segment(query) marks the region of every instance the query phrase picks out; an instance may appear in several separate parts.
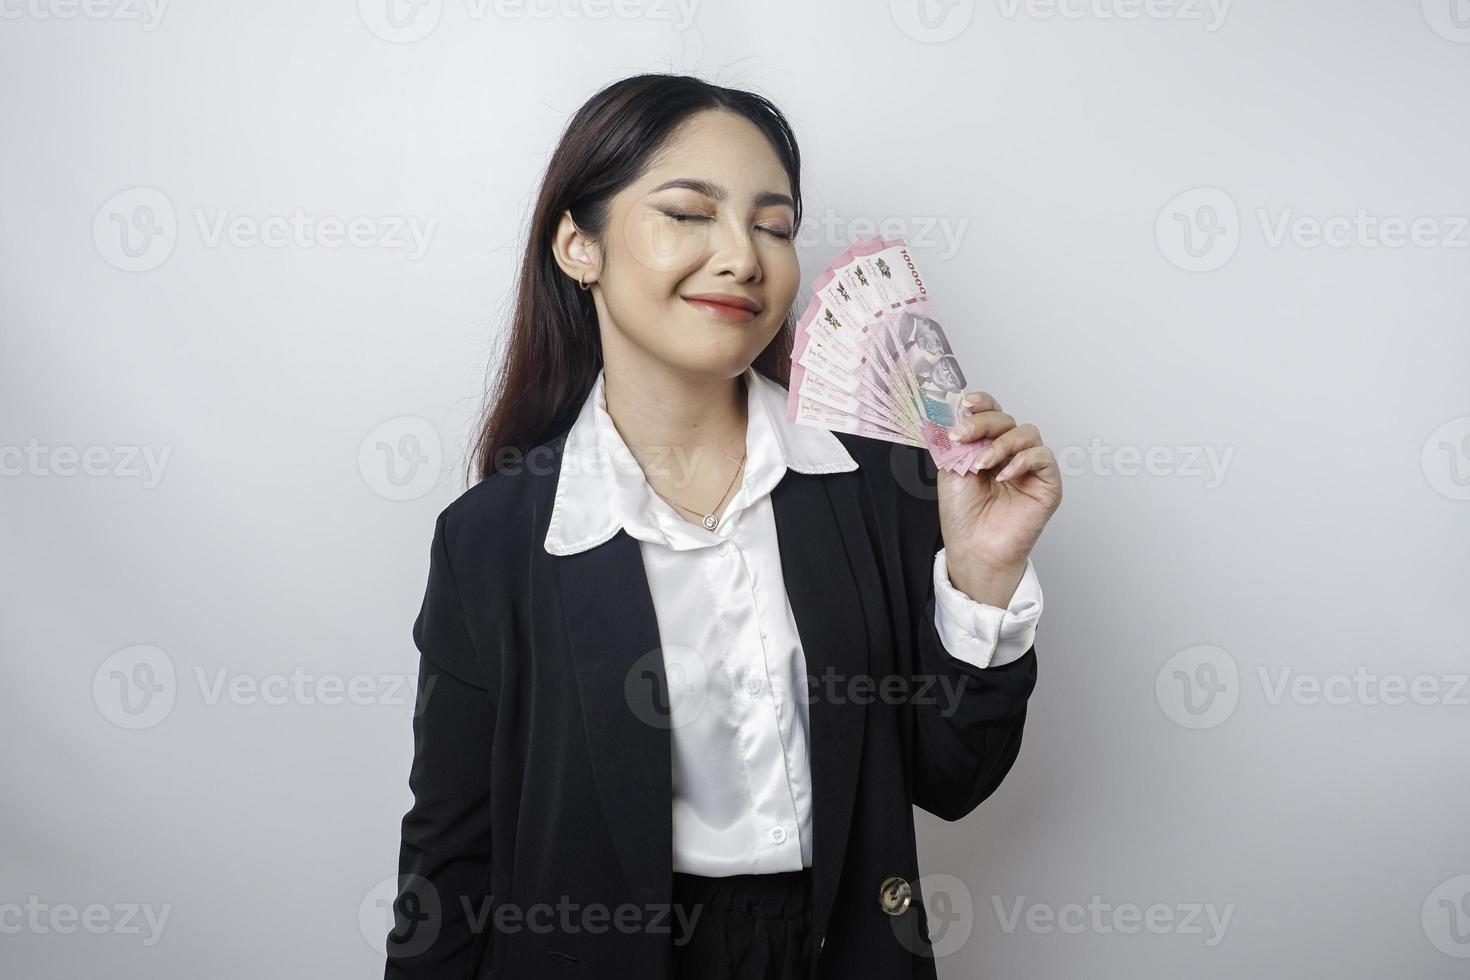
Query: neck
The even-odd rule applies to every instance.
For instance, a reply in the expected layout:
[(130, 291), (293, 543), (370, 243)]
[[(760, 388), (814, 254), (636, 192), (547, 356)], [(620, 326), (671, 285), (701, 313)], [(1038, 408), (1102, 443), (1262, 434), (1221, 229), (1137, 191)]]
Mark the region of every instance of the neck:
[[(726, 454), (740, 460), (746, 443), (747, 395), (742, 378), (711, 379), (707, 376), (693, 376), (648, 359), (608, 358), (604, 362), (606, 408), (624, 442), (644, 466), (656, 461), (680, 470), (682, 463), (697, 471), (710, 468), (701, 461), (720, 462)], [(729, 473), (728, 464), (712, 466), (715, 471)], [(672, 461), (659, 458), (662, 453), (672, 453)]]

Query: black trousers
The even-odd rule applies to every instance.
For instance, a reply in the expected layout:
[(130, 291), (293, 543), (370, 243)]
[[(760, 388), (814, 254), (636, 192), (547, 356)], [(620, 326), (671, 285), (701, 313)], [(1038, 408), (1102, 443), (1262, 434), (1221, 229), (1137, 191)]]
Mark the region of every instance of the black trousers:
[(673, 902), (684, 907), (683, 921), (693, 920), (690, 935), (674, 930), (675, 977), (679, 980), (809, 980), (812, 961), (812, 936), (811, 869), (798, 871), (713, 877), (674, 872)]

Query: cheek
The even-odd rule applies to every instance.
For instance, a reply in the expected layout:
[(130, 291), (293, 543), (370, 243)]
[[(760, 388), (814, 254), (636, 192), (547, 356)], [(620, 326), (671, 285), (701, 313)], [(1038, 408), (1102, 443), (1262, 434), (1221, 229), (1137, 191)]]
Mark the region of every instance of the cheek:
[(635, 272), (644, 272), (658, 276), (671, 275), (682, 277), (697, 268), (705, 254), (709, 232), (708, 226), (700, 223), (677, 224), (652, 211), (633, 211), (620, 221), (622, 251)]
[(789, 307), (800, 287), (800, 267), (794, 248), (785, 245), (777, 252), (763, 259), (763, 269), (765, 276), (767, 292), (773, 305), (779, 300), (781, 305)]

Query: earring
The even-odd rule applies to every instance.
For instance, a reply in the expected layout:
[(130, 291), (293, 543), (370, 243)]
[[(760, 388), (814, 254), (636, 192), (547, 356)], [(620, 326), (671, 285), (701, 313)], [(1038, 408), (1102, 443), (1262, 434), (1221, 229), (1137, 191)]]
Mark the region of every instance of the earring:
[[(579, 287), (584, 291), (589, 291), (590, 289), (589, 285), (585, 282), (585, 270), (579, 277)], [(582, 249), (584, 259), (586, 254), (587, 241), (581, 238), (580, 242)]]

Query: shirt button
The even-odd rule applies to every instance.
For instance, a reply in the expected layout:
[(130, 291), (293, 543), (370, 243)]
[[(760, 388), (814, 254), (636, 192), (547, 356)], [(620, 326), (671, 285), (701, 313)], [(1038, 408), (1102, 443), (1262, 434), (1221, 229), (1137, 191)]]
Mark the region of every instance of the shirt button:
[(770, 835), (773, 841), (778, 844), (782, 843), (786, 840), (787, 834), (786, 830), (780, 826), (771, 828)]
[(759, 694), (762, 688), (762, 683), (759, 677), (752, 676), (748, 676), (745, 681), (745, 687), (748, 693), (753, 696)]

